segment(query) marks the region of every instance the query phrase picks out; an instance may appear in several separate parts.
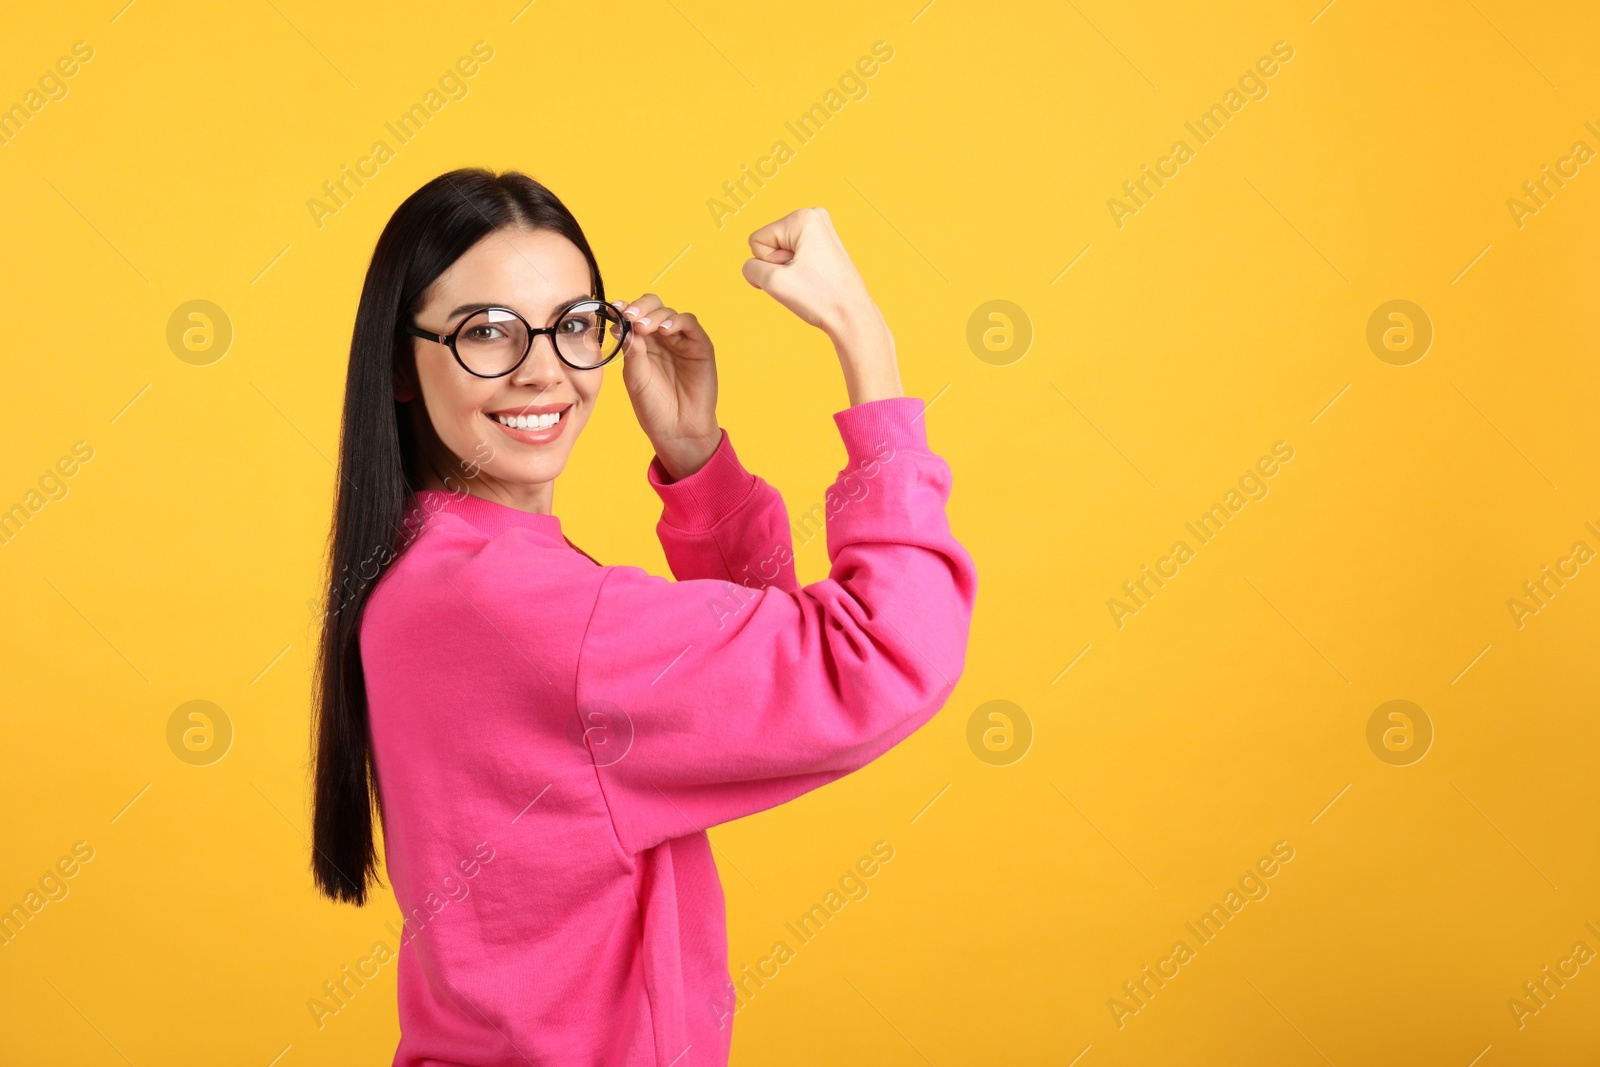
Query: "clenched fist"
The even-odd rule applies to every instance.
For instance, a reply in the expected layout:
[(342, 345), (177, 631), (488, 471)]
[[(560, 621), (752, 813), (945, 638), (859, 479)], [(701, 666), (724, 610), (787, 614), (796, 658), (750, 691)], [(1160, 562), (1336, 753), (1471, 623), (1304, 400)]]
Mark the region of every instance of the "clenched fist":
[(825, 208), (802, 208), (755, 231), (749, 238), (752, 255), (743, 265), (743, 277), (809, 324), (825, 331), (833, 342), (840, 359), (852, 405), (904, 395), (899, 376), (893, 336), (844, 247)]

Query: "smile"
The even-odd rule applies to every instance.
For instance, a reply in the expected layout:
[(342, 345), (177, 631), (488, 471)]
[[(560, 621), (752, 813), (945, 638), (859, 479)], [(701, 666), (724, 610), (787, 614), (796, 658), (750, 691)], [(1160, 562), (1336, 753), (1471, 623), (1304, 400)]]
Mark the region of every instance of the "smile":
[(508, 436), (522, 443), (538, 445), (550, 443), (560, 436), (567, 421), (566, 416), (572, 408), (571, 404), (560, 405), (528, 406), (518, 409), (483, 413)]

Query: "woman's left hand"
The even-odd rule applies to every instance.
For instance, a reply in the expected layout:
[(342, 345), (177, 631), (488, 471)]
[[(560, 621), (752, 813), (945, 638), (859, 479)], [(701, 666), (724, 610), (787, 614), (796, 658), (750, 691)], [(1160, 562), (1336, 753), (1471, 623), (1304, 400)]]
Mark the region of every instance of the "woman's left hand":
[(624, 357), (623, 378), (639, 422), (669, 475), (676, 481), (697, 472), (713, 455), (722, 437), (716, 418), (717, 381), (713, 345), (693, 314), (675, 312), (651, 292), (630, 303), (612, 301), (633, 324)]

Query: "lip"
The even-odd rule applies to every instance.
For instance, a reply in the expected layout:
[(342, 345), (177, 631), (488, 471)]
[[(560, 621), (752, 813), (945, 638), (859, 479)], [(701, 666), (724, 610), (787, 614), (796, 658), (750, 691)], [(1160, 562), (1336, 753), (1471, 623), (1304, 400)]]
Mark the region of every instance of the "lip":
[(484, 416), (497, 430), (516, 441), (531, 445), (542, 445), (551, 443), (559, 437), (570, 419), (570, 415), (565, 415), (552, 427), (537, 431), (517, 429), (506, 426), (493, 417), (498, 414), (517, 415), (533, 415), (557, 412), (569, 412), (573, 405), (569, 404), (531, 405), (522, 408), (506, 409), (496, 412), (485, 412)]
[(491, 418), (496, 415), (539, 415), (563, 411), (572, 406), (571, 402), (557, 404), (535, 405), (520, 406), (486, 412)]

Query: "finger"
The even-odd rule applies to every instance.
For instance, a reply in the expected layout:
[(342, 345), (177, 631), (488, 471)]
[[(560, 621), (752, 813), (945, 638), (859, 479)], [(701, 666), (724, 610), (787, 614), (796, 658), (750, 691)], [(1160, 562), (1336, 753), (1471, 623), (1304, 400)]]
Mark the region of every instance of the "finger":
[(691, 342), (704, 342), (707, 338), (694, 313), (672, 313), (659, 325), (659, 332)]
[(764, 291), (768, 291), (774, 275), (784, 267), (757, 258), (753, 258), (745, 261), (742, 267), (742, 272), (747, 281), (753, 286)]
[(798, 249), (800, 236), (805, 224), (805, 213), (812, 209), (802, 208), (759, 228), (750, 235), (748, 240), (754, 257), (760, 261), (783, 263), (789, 261)]
[(637, 331), (645, 333), (654, 333), (660, 330), (662, 322), (674, 314), (673, 309), (662, 305), (650, 311), (644, 316), (635, 320), (635, 327)]
[(645, 293), (628, 304), (624, 305), (622, 309), (625, 316), (636, 321), (648, 317), (656, 317), (652, 314), (662, 306), (662, 301), (655, 293)]

